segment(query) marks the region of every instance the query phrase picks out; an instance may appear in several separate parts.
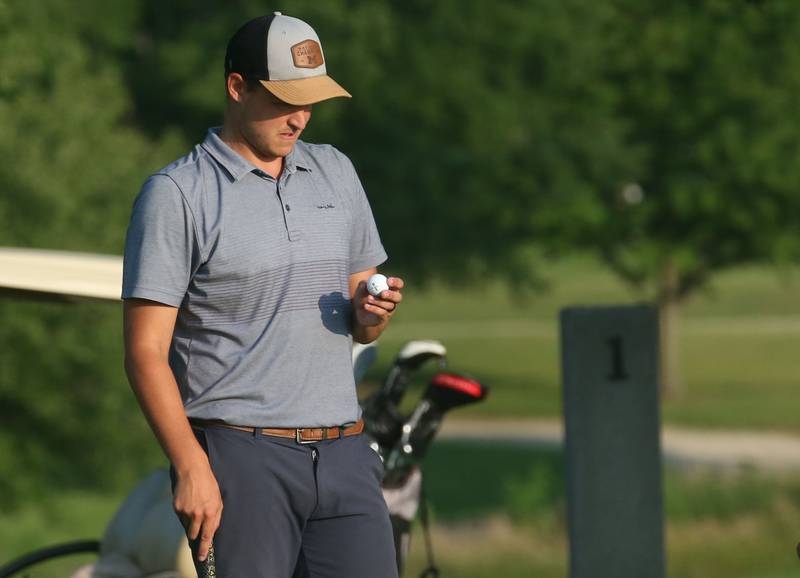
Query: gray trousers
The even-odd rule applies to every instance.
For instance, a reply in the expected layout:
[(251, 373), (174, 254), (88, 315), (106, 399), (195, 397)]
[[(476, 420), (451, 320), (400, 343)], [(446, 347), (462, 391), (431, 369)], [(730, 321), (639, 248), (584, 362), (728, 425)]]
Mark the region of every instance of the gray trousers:
[[(383, 465), (363, 434), (302, 445), (293, 440), (212, 426), (193, 426), (196, 436), (208, 455), (212, 470), (220, 486), (223, 508), (220, 526), (213, 539), (216, 578), (398, 578), (391, 522), (381, 489)], [(198, 575), (203, 578), (208, 569), (199, 564)]]

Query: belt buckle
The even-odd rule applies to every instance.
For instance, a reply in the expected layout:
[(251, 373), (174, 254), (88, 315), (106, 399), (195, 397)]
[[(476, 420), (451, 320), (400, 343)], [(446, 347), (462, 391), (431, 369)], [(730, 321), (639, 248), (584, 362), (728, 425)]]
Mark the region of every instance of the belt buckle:
[(298, 444), (305, 445), (313, 443), (315, 443), (320, 440), (303, 440), (301, 437), (301, 430), (306, 428), (295, 428), (296, 435), (295, 436), (296, 441)]

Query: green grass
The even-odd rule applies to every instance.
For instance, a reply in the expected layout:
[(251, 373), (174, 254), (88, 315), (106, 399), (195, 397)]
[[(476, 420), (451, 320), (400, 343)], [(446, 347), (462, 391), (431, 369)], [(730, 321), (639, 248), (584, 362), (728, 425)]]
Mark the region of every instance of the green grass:
[[(54, 487), (52, 494), (39, 497), (35, 502), (17, 507), (14, 511), (0, 512), (0, 560), (0, 564), (4, 564), (17, 557), (36, 549), (72, 541), (100, 539), (108, 522), (122, 499), (121, 495), (98, 495), (85, 492), (73, 492), (61, 493)], [(66, 578), (74, 569), (95, 559), (94, 555), (78, 555), (68, 557), (40, 567), (29, 578)]]
[[(562, 307), (579, 304), (636, 303), (647, 296), (628, 289), (596, 263), (582, 258), (555, 264), (549, 272), (550, 286), (544, 293), (513, 293), (500, 284), (490, 284), (482, 288), (451, 290), (433, 286), (424, 290), (408, 289), (401, 310), (381, 340), (378, 364), (366, 376), (374, 384), (382, 377), (400, 347), (409, 339), (437, 339), (447, 345), (450, 369), (471, 374), (492, 387), (492, 394), (486, 402), (458, 410), (459, 417), (558, 417), (561, 413), (560, 362), (557, 314)], [(770, 429), (800, 431), (795, 409), (800, 378), (796, 352), (800, 344), (800, 307), (798, 270), (777, 271), (764, 267), (742, 268), (719, 275), (708, 289), (696, 295), (684, 308), (679, 332), (686, 393), (663, 404), (665, 422), (693, 427)], [(417, 382), (418, 391), (423, 386), (425, 375)]]
[[(438, 561), (444, 575), (461, 577), (520, 576), (565, 577), (567, 552), (563, 458), (560, 453), (516, 445), (477, 444), (462, 442), (439, 442), (426, 460), (427, 484), (437, 523), (434, 535)], [(668, 575), (672, 578), (750, 578), (798, 576), (800, 566), (793, 548), (800, 535), (796, 521), (800, 515), (800, 476), (769, 478), (750, 470), (723, 473), (706, 470), (667, 469), (664, 482)], [(414, 570), (424, 567), (422, 534), (417, 530), (412, 558)]]

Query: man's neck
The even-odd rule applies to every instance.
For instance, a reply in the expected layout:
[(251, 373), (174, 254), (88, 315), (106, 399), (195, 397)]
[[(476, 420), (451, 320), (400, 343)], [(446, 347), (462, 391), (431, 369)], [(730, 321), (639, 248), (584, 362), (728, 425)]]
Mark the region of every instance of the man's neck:
[(258, 154), (241, 135), (235, 132), (226, 126), (223, 126), (219, 134), (220, 139), (241, 156), (255, 166), (278, 180), (284, 165), (284, 157), (264, 157)]

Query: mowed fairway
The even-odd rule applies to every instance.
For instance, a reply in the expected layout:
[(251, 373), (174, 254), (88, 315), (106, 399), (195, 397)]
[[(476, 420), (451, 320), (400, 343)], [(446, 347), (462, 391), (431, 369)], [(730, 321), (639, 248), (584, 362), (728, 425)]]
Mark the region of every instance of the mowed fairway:
[[(367, 377), (374, 382), (381, 378), (398, 349), (409, 339), (440, 339), (448, 348), (451, 370), (467, 372), (493, 386), (491, 398), (485, 403), (458, 410), (458, 415), (476, 417), (556, 417), (561, 411), (558, 311), (565, 306), (642, 302), (648, 293), (630, 290), (592, 260), (578, 259), (555, 265), (546, 273), (550, 283), (545, 293), (516, 294), (497, 284), (478, 289), (452, 291), (439, 286), (421, 290), (409, 289), (401, 311), (382, 340), (378, 365)], [(663, 407), (665, 422), (694, 427), (800, 430), (797, 414), (800, 402), (800, 270), (776, 270), (764, 267), (740, 268), (717, 276), (709, 288), (691, 299), (684, 308), (680, 326), (685, 390), (679, 397), (666, 400)]]

